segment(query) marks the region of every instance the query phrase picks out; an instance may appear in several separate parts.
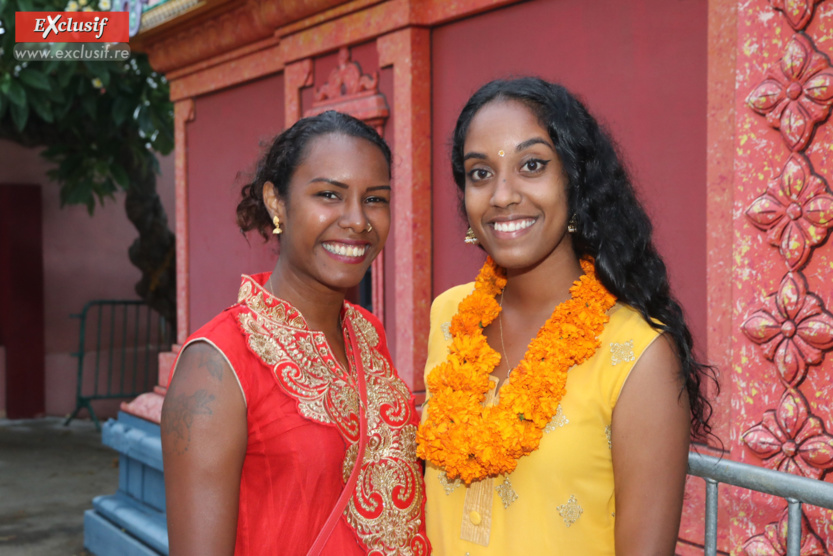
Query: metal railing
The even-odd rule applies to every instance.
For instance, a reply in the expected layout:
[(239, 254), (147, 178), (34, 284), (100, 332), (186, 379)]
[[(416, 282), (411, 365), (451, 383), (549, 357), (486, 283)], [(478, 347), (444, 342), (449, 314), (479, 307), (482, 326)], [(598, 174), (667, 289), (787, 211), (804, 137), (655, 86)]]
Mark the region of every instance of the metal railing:
[(80, 314), (70, 315), (80, 320), (79, 349), (72, 355), (78, 358), (76, 401), (76, 408), (65, 421), (66, 426), (83, 409), (87, 409), (97, 428), (100, 424), (91, 402), (95, 400), (129, 398), (151, 390), (156, 383), (158, 371), (158, 353), (169, 350), (173, 340), (173, 329), (164, 318), (140, 300), (95, 300), (87, 303)]
[(705, 529), (704, 550), (705, 556), (716, 556), (717, 549), (718, 485), (722, 483), (784, 498), (788, 503), (787, 544), (787, 556), (800, 556), (802, 503), (809, 504), (828, 509), (833, 509), (833, 484), (821, 481), (738, 462), (690, 452), (688, 462), (690, 475), (705, 478), (706, 486)]

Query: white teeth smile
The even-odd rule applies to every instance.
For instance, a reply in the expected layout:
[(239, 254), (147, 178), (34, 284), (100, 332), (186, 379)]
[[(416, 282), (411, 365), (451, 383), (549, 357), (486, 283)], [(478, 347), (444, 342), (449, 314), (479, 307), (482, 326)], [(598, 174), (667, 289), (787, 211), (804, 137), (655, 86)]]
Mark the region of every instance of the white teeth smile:
[(363, 257), (370, 245), (363, 245), (359, 246), (355, 245), (348, 245), (340, 243), (322, 243), (324, 249), (334, 254), (342, 256), (353, 257)]
[(494, 222), (492, 225), (495, 230), (499, 232), (512, 232), (528, 228), (535, 223), (535, 219), (529, 219), (517, 220), (502, 222)]

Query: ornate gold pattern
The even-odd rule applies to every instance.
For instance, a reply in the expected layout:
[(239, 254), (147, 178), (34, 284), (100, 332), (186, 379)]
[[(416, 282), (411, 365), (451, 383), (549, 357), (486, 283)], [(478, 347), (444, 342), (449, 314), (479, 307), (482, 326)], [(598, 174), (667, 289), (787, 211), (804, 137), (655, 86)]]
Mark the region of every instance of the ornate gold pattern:
[(611, 361), (611, 365), (615, 366), (619, 363), (629, 362), (634, 361), (635, 358), (633, 350), (633, 339), (623, 343), (610, 342)]
[(557, 510), (568, 528), (578, 520), (583, 512), (583, 510), (578, 503), (575, 496), (572, 494), (567, 503), (557, 507)]
[(498, 493), (503, 503), (504, 508), (507, 509), (514, 502), (518, 499), (518, 495), (514, 490), (508, 477), (506, 476), (503, 483), (494, 489), (498, 492)]
[(453, 481), (449, 481), (446, 473), (441, 471), (438, 475), (438, 478), (446, 494), (446, 495), (450, 495), (457, 488), (462, 484), (462, 480), (458, 478)]
[(544, 429), (545, 433), (550, 433), (559, 428), (569, 424), (569, 419), (565, 416), (562, 408), (560, 403), (555, 414), (551, 420)]
[(604, 430), (607, 440), (609, 449), (612, 449), (612, 429), (611, 425), (607, 425)]
[[(319, 423), (335, 425), (347, 444), (342, 470), (344, 481), (348, 479), (356, 462), (360, 432), (359, 411), (365, 409), (368, 424), (366, 449), (355, 490), (344, 512), (344, 517), (371, 554), (413, 556), (428, 554), (428, 541), (420, 531), (424, 496), (421, 471), (416, 460), (415, 445), (416, 426), (412, 424), (410, 393), (379, 348), (380, 338), (374, 326), (354, 307), (346, 302), (343, 314), (345, 336), (349, 335), (351, 327), (355, 334), (354, 342), (346, 341), (349, 369), (342, 369), (333, 355), (323, 333), (309, 330), (301, 314), (288, 303), (273, 297), (251, 278), (245, 277), (239, 293), (241, 309), (238, 319), (250, 348), (274, 373), (283, 390), (296, 400), (301, 416)], [(360, 358), (364, 372), (367, 392), (367, 408), (362, 408), (357, 376), (356, 358)], [(352, 351), (353, 342), (358, 348), (358, 354)]]

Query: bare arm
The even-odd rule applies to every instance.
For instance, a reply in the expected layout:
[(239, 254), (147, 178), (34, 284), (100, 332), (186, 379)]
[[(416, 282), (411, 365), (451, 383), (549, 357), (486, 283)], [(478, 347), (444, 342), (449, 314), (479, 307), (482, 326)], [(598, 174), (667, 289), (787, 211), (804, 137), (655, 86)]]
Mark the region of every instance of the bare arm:
[(612, 417), (612, 449), (616, 502), (615, 544), (617, 556), (667, 556), (673, 554), (679, 529), (686, 474), (690, 432), (690, 412), (688, 398), (684, 391), (681, 397), (683, 385), (680, 373), (680, 363), (667, 336), (660, 336), (644, 353), (633, 369), (621, 393)]
[(189, 345), (181, 355), (163, 406), (161, 426), (170, 556), (193, 555), (198, 554), (202, 556), (232, 555), (235, 547), (240, 479), (247, 441), (246, 407), (240, 388), (225, 358), (210, 344), (200, 342)]

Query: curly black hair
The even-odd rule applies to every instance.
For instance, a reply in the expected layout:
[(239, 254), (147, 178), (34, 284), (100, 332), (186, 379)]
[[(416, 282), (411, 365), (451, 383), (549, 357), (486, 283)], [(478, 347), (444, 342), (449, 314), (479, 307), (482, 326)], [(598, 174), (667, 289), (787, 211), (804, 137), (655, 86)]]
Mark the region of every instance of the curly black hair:
[(534, 77), (490, 81), (480, 88), (469, 100), (460, 114), (453, 134), (451, 158), (453, 177), (461, 193), (461, 209), (465, 215), (463, 193), (465, 189), (464, 143), (472, 120), (479, 110), (490, 102), (512, 100), (526, 104), (549, 133), (568, 179), (568, 213), (575, 216), (577, 230), (571, 234), (574, 250), (579, 257), (590, 256), (595, 259), (597, 274), (604, 286), (622, 302), (636, 308), (651, 326), (667, 334), (673, 339), (681, 364), (684, 386), (691, 406), (691, 433), (694, 441), (714, 437), (710, 421), (713, 409), (703, 390), (704, 381), (713, 380), (717, 386), (715, 367), (699, 362), (693, 353), (693, 341), (681, 307), (671, 293), (666, 267), (652, 240), (652, 225), (637, 196), (612, 140), (581, 102), (562, 86)]
[(339, 134), (367, 140), (379, 148), (387, 161), (389, 176), (391, 165), (391, 151), (384, 139), (372, 127), (349, 115), (329, 110), (317, 115), (301, 119), (274, 139), (266, 153), (258, 163), (254, 181), (243, 186), (241, 192), (242, 198), (237, 207), (237, 222), (242, 232), (257, 230), (267, 241), (271, 236), (272, 222), (263, 200), (263, 185), (268, 181), (273, 183), (278, 194), (282, 199), (287, 197), (292, 176), (305, 159), (308, 145), (314, 138), (329, 134)]

